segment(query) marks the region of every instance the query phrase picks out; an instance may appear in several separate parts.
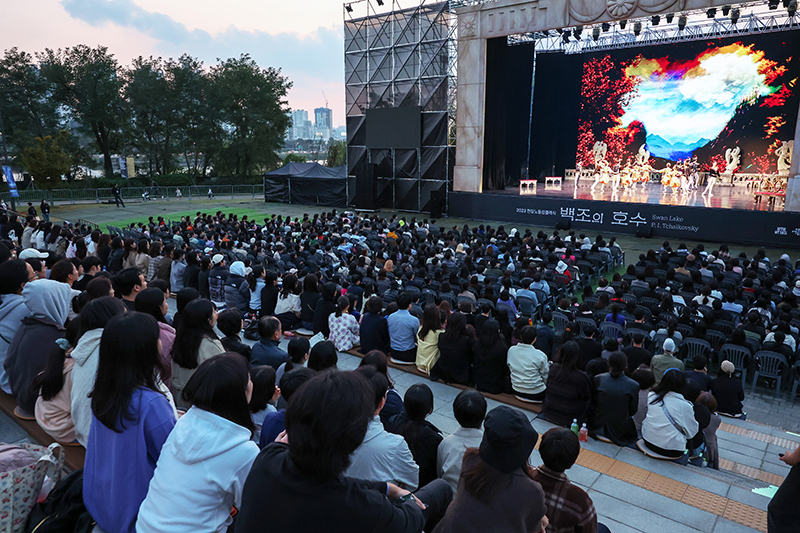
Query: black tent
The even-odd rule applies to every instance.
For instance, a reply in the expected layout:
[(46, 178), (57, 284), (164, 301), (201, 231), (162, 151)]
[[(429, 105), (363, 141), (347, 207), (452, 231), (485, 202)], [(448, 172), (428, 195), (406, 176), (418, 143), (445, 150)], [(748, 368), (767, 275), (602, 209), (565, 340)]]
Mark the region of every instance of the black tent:
[(348, 198), (346, 166), (332, 168), (323, 166), (317, 163), (289, 163), (283, 167), (263, 176), (265, 201), (336, 207), (346, 207)]

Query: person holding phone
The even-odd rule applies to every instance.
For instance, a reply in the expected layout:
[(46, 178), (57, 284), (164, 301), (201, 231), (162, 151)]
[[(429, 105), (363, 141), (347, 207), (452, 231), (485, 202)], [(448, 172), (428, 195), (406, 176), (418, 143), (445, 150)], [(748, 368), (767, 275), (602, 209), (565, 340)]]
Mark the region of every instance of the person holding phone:
[(768, 506), (768, 533), (787, 533), (797, 531), (797, 525), (800, 521), (800, 509), (797, 504), (800, 499), (800, 466), (800, 447), (791, 452), (779, 453), (781, 461), (792, 467), (789, 473), (772, 499)]

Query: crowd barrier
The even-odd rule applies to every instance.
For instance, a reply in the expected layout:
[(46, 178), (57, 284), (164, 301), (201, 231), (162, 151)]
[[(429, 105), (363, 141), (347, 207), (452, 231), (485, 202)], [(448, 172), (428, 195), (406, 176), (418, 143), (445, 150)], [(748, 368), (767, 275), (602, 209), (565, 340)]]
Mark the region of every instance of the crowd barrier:
[[(264, 185), (200, 185), (202, 186), (167, 187), (161, 186), (139, 187), (120, 187), (121, 195), (124, 202), (139, 203), (150, 201), (179, 201), (183, 199), (217, 199), (243, 197), (248, 197), (252, 199), (264, 197)], [(19, 209), (25, 213), (27, 204), (30, 201), (38, 210), (41, 202), (44, 198), (52, 205), (74, 205), (78, 203), (114, 203), (114, 197), (111, 188), (94, 188), (90, 189), (51, 189), (19, 190), (19, 197), (16, 201)], [(1, 192), (0, 196), (10, 205), (10, 197), (8, 192)]]

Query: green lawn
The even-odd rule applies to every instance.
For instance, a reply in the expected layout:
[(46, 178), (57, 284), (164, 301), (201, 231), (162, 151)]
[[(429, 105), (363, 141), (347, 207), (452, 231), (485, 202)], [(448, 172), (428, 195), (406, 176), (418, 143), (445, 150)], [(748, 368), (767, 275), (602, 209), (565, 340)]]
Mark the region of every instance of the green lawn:
[[(250, 220), (254, 219), (263, 225), (263, 218), (270, 216), (269, 214), (245, 208), (211, 208), (210, 206), (202, 209), (188, 210), (182, 210), (169, 213), (161, 213), (157, 216), (162, 216), (166, 221), (176, 221), (185, 216), (191, 219), (195, 217), (197, 212), (212, 214), (221, 209), (226, 216), (233, 214), (237, 215), (239, 219), (246, 215)], [(137, 224), (141, 222), (145, 224), (148, 220), (148, 216), (142, 216), (133, 218), (124, 219), (108, 222), (109, 225), (120, 227), (128, 226), (132, 223)], [(153, 220), (158, 220), (155, 215)]]

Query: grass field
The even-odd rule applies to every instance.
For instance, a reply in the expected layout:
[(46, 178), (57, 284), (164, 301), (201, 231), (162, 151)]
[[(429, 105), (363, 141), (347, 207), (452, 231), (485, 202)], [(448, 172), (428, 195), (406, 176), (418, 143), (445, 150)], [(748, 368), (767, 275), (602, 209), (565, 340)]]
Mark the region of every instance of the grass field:
[[(226, 216), (233, 214), (238, 216), (239, 219), (246, 215), (250, 220), (254, 219), (260, 223), (263, 223), (263, 219), (270, 215), (267, 213), (259, 212), (252, 209), (242, 208), (226, 208), (222, 207), (214, 208), (208, 206), (201, 209), (187, 210), (177, 210), (173, 212), (164, 213), (153, 216), (156, 221), (158, 216), (162, 216), (167, 221), (175, 221), (184, 216), (194, 218), (197, 212), (206, 213), (214, 213), (219, 210), (222, 210)], [(108, 224), (119, 227), (129, 226), (130, 224), (147, 223), (149, 215), (110, 221)]]

